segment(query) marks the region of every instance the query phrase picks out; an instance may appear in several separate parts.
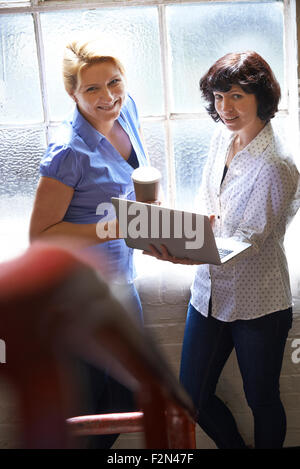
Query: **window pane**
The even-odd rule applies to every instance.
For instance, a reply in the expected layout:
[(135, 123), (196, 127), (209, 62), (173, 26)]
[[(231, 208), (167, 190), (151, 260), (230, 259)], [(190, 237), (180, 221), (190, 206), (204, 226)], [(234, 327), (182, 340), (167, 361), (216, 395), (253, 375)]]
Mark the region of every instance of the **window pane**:
[(155, 167), (161, 171), (162, 177), (162, 188), (164, 193), (165, 203), (168, 199), (168, 186), (167, 167), (166, 156), (165, 139), (164, 122), (142, 122), (142, 129), (146, 146), (150, 159), (151, 165)]
[(44, 134), (44, 130), (38, 129), (0, 129), (0, 242), (0, 261), (14, 257), (27, 247), (28, 243), (28, 229), (34, 194), (39, 176), (39, 163), (46, 146)]
[(43, 117), (36, 48), (32, 15), (20, 14), (18, 15), (0, 15), (0, 22), (0, 123), (28, 123), (41, 122)]
[[(283, 7), (282, 2), (273, 2), (265, 3), (261, 2), (248, 4), (242, 3), (216, 3), (212, 2), (195, 5), (176, 5), (167, 7), (167, 21), (171, 47), (172, 61), (172, 71), (174, 98), (173, 112), (198, 112), (201, 105), (199, 87), (198, 89), (199, 79), (217, 59), (229, 52), (248, 50), (255, 50), (268, 61), (281, 85), (283, 93), (284, 60), (283, 55)], [(286, 104), (282, 102), (281, 106), (285, 108)]]
[[(35, 193), (37, 183), (39, 175), (39, 165), (41, 157), (46, 148), (46, 144), (44, 130), (38, 129), (0, 129), (0, 201), (3, 202), (3, 197), (11, 197), (17, 194), (20, 196), (27, 195), (31, 195)], [(2, 214), (2, 208), (0, 213)]]
[(63, 49), (67, 41), (78, 33), (88, 32), (92, 34), (97, 33), (103, 38), (104, 48), (109, 48), (123, 63), (127, 72), (128, 88), (139, 105), (140, 114), (145, 115), (162, 114), (163, 102), (158, 24), (157, 9), (152, 7), (138, 8), (126, 8), (120, 9), (103, 9), (84, 11), (64, 11), (43, 13), (41, 17), (44, 40), (48, 89), (49, 93), (51, 120), (63, 120), (74, 104), (67, 95), (63, 87), (62, 78), (60, 74)]
[(176, 173), (176, 208), (190, 210), (194, 210), (194, 200), (200, 186), (201, 182), (203, 168), (206, 160), (210, 141), (212, 134), (216, 129), (216, 123), (210, 118), (199, 120), (190, 120), (176, 121), (172, 122), (172, 130), (174, 141), (175, 169)]

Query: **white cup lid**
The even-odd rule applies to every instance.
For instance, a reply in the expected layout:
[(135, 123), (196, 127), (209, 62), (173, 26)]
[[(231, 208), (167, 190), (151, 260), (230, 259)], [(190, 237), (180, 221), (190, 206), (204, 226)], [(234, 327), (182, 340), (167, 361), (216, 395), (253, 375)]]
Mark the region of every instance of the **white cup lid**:
[(134, 182), (139, 182), (137, 183), (145, 184), (158, 181), (161, 179), (161, 174), (159, 170), (153, 167), (146, 166), (144, 167), (140, 167), (135, 169), (132, 174), (131, 177)]

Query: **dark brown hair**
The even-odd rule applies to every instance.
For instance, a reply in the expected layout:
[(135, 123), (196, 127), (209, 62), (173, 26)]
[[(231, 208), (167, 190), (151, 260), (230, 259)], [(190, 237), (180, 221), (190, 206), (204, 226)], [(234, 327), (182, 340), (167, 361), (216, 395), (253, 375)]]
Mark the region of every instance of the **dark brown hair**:
[(247, 51), (242, 53), (229, 53), (217, 60), (200, 80), (200, 89), (204, 98), (208, 103), (206, 109), (210, 115), (215, 121), (219, 121), (220, 118), (215, 108), (213, 91), (220, 91), (225, 92), (229, 91), (234, 84), (240, 86), (246, 93), (255, 94), (258, 106), (257, 114), (260, 119), (267, 122), (272, 118), (278, 110), (278, 105), (281, 95), (280, 86), (267, 62), (258, 54), (253, 51)]

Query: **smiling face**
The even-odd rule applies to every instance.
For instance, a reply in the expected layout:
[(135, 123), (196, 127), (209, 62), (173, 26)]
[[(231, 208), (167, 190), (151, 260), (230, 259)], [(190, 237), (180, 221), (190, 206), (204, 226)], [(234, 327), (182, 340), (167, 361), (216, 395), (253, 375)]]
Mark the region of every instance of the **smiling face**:
[(257, 100), (255, 94), (246, 93), (239, 85), (233, 85), (230, 90), (226, 92), (216, 91), (213, 92), (215, 100), (215, 108), (221, 119), (228, 129), (234, 132), (252, 132), (257, 128), (261, 128), (262, 124), (261, 120), (257, 115)]
[(106, 124), (110, 121), (112, 122), (118, 118), (126, 96), (125, 85), (125, 79), (120, 70), (112, 60), (94, 64), (82, 69), (78, 86), (72, 96), (76, 103), (81, 113), (91, 125), (100, 131), (102, 124)]

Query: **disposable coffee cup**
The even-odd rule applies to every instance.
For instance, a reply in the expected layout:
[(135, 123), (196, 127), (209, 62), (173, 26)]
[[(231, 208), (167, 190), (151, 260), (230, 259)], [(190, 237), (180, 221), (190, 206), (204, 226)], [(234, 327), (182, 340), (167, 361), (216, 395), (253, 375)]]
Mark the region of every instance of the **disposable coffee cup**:
[(136, 196), (136, 200), (142, 202), (153, 201), (158, 200), (160, 183), (161, 178), (161, 174), (159, 170), (153, 167), (139, 167), (133, 171), (131, 177), (133, 181)]

